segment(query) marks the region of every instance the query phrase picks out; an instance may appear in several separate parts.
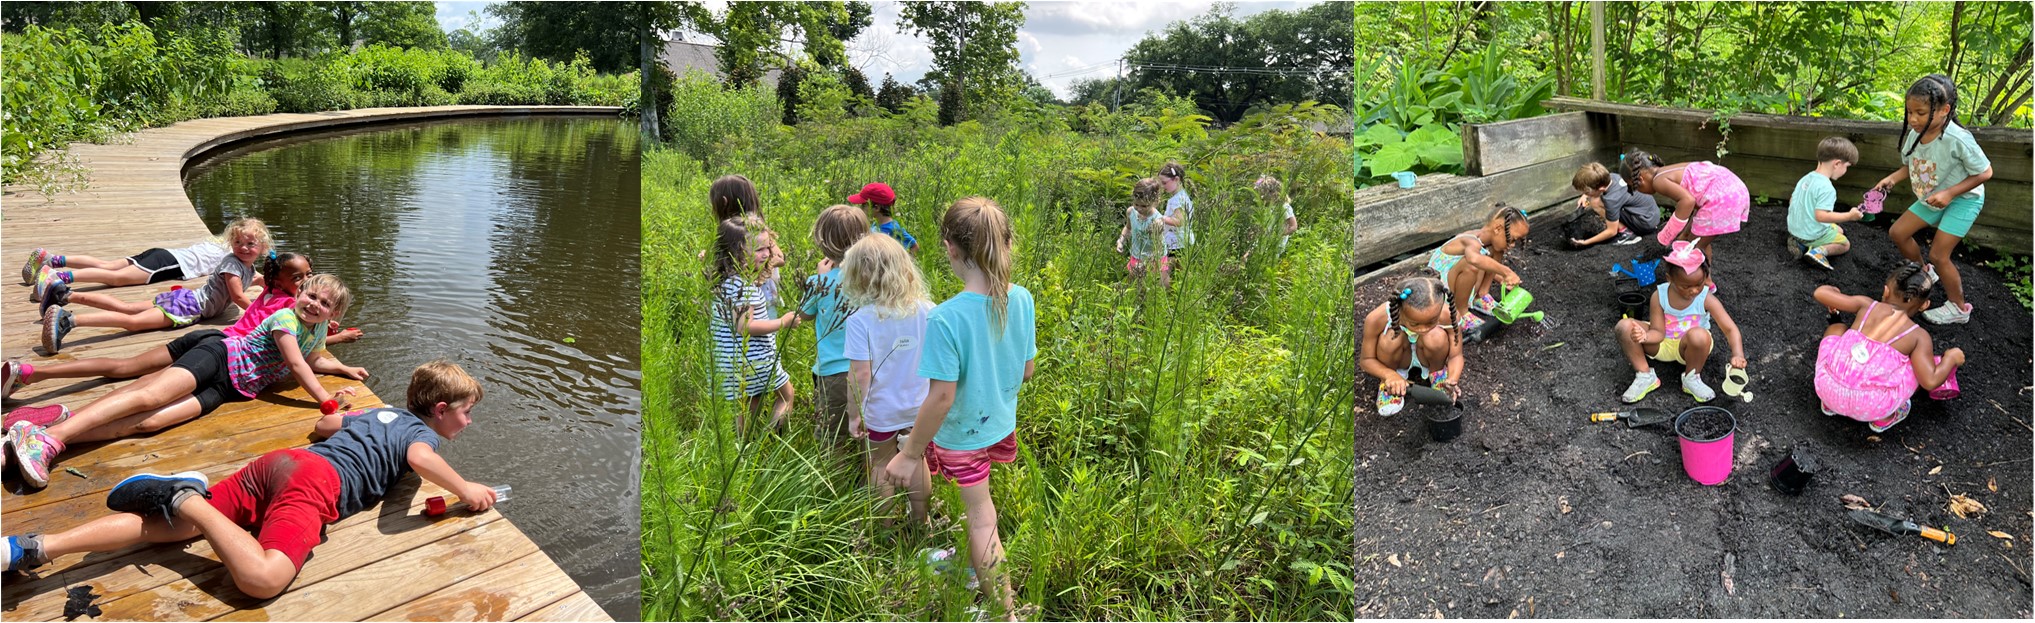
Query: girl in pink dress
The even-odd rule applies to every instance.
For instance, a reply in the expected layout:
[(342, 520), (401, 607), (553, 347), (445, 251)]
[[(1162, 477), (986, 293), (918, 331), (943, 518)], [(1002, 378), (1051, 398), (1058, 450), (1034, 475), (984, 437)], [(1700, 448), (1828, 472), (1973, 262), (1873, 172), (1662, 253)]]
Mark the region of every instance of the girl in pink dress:
[(1674, 214), (1658, 233), (1658, 241), (1665, 247), (1678, 240), (1695, 240), (1697, 248), (1707, 256), (1711, 253), (1710, 247), (1713, 237), (1736, 232), (1749, 217), (1750, 199), (1746, 186), (1732, 171), (1710, 162), (1685, 162), (1665, 165), (1657, 155), (1634, 149), (1622, 158), (1625, 176), (1639, 192), (1665, 195), (1675, 202)]
[(1839, 415), (1866, 422), (1874, 432), (1883, 432), (1908, 417), (1915, 391), (1938, 388), (1966, 360), (1962, 349), (1949, 348), (1938, 361), (1933, 356), (1932, 337), (1909, 318), (1928, 302), (1931, 285), (1920, 264), (1905, 262), (1890, 274), (1879, 301), (1865, 296), (1846, 295), (1833, 286), (1823, 285), (1813, 292), (1815, 300), (1835, 313), (1858, 313), (1853, 324), (1830, 323), (1819, 348), (1813, 382), (1825, 415)]

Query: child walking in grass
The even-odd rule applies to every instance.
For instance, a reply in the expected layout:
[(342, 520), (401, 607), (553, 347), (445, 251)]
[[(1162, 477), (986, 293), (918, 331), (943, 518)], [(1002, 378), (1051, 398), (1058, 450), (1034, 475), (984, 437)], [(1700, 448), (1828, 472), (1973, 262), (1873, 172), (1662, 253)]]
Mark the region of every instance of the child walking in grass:
[(1165, 227), (1157, 210), (1163, 200), (1161, 194), (1162, 184), (1157, 178), (1144, 178), (1133, 185), (1132, 206), (1126, 210), (1126, 222), (1116, 244), (1117, 251), (1130, 254), (1125, 269), (1134, 278), (1141, 277), (1154, 266), (1158, 268), (1163, 286), (1170, 283), (1171, 258), (1165, 254), (1159, 239)]
[(22, 272), (22, 283), (33, 285), (31, 301), (40, 303), (51, 284), (98, 283), (113, 286), (145, 285), (164, 281), (196, 279), (216, 275), (222, 261), (230, 257), (240, 258), (242, 264), (251, 266), (258, 257), (266, 254), (272, 246), (272, 236), (261, 219), (247, 217), (235, 220), (226, 227), (218, 238), (178, 249), (152, 248), (125, 258), (103, 259), (91, 256), (61, 254), (45, 248), (33, 248)]
[[(1889, 234), (1905, 259), (1925, 266), (1925, 276), (1932, 285), (1940, 278), (1948, 301), (1923, 313), (1924, 319), (1937, 324), (1959, 324), (1968, 322), (1972, 309), (1963, 292), (1961, 276), (1950, 258), (1984, 207), (1984, 183), (1993, 177), (1992, 165), (1969, 131), (1955, 123), (1958, 99), (1955, 83), (1941, 74), (1931, 74), (1914, 83), (1906, 93), (1905, 122), (1898, 144), (1904, 166), (1876, 183), (1875, 189), (1888, 192), (1901, 181), (1907, 180), (1917, 199), (1890, 229)], [(1925, 263), (1915, 236), (1926, 226), (1937, 230)]]
[[(855, 310), (845, 319), (843, 352), (850, 365), (849, 425), (853, 436), (871, 443), (866, 468), (879, 500), (892, 500), (897, 486), (883, 476), (883, 470), (898, 453), (900, 438), (909, 434), (929, 391), (928, 380), (918, 374), (930, 311), (934, 309), (925, 282), (907, 250), (889, 236), (865, 236), (847, 250), (840, 268), (841, 294)], [(925, 524), (930, 482), (922, 476), (908, 483), (909, 520), (914, 524)]]
[(1694, 240), (1697, 248), (1707, 255), (1716, 236), (1737, 232), (1749, 217), (1750, 196), (1743, 182), (1730, 170), (1710, 162), (1684, 162), (1667, 165), (1656, 155), (1640, 150), (1631, 150), (1623, 158), (1625, 176), (1640, 193), (1664, 195), (1676, 203), (1673, 215), (1657, 234), (1657, 240), (1665, 247), (1678, 240)]
[(1839, 415), (1867, 423), (1873, 432), (1884, 432), (1907, 417), (1912, 409), (1912, 395), (1918, 390), (1934, 390), (1943, 384), (1952, 372), (1966, 362), (1964, 351), (1954, 347), (1935, 359), (1931, 336), (1909, 318), (1927, 304), (1931, 286), (1921, 264), (1905, 261), (1889, 275), (1878, 301), (1866, 296), (1847, 295), (1827, 284), (1814, 290), (1814, 299), (1834, 313), (1857, 313), (1850, 326), (1834, 321), (1827, 328), (1819, 346), (1813, 382), (1825, 415)]
[(865, 206), (867, 210), (866, 217), (873, 225), (870, 231), (887, 235), (899, 241), (908, 252), (916, 252), (916, 240), (893, 216), (896, 195), (890, 186), (881, 182), (873, 182), (864, 186), (861, 191), (848, 197), (846, 203)]
[(1014, 235), (1010, 220), (996, 203), (981, 196), (957, 200), (941, 218), (940, 235), (949, 266), (965, 285), (962, 292), (935, 307), (929, 314), (917, 374), (930, 380), (928, 394), (912, 427), (912, 433), (884, 470), (892, 484), (911, 488), (937, 472), (958, 485), (965, 506), (970, 558), (985, 597), (1003, 606), (1007, 618), (1016, 619), (1009, 579), (1003, 569), (1005, 557), (989, 483), (993, 463), (1012, 463), (1016, 454), (1015, 421), (1019, 388), (1033, 376), (1037, 352), (1034, 302), (1028, 290), (1012, 282)]
[[(263, 267), (264, 292), (244, 311), (235, 325), (223, 330), (208, 329), (195, 331), (169, 344), (127, 358), (96, 358), (39, 365), (16, 359), (0, 364), (0, 387), (4, 387), (4, 397), (10, 397), (24, 386), (45, 380), (61, 378), (133, 378), (167, 368), (186, 352), (188, 346), (213, 335), (232, 337), (245, 336), (276, 312), (293, 306), (310, 271), (309, 258), (288, 252), (278, 254)], [(360, 334), (358, 328), (329, 334), (326, 344), (338, 344), (357, 340)], [(11, 414), (4, 425), (11, 426), (16, 418)], [(50, 422), (39, 420), (38, 424), (48, 426)]]
[(761, 412), (766, 394), (773, 396), (770, 425), (773, 430), (782, 426), (795, 398), (789, 376), (780, 363), (775, 334), (799, 325), (800, 315), (794, 311), (772, 318), (767, 314), (765, 300), (760, 288), (761, 276), (771, 273), (773, 259), (780, 256), (773, 235), (758, 218), (746, 214), (721, 221), (714, 253), (714, 272), (719, 281), (711, 315), (711, 330), (715, 345), (715, 359), (724, 400), (747, 400), (747, 408), (736, 417), (738, 431), (744, 429), (746, 418)]
[(107, 506), (116, 512), (63, 532), (6, 537), (7, 572), (25, 572), (71, 554), (115, 551), (140, 545), (175, 543), (203, 536), (208, 541), (237, 589), (249, 597), (263, 601), (281, 594), (293, 582), (330, 525), (379, 503), (411, 471), (456, 495), (473, 512), (487, 511), (497, 502), (494, 489), (463, 479), (437, 451), (443, 441), (456, 438), (471, 422), (471, 410), (482, 396), (481, 386), (456, 365), (437, 360), (413, 370), (405, 409), (386, 407), (356, 412), (329, 412), (314, 425), (313, 437), (320, 440), (306, 448), (275, 450), (261, 456), (217, 484), (208, 486), (204, 473), (141, 474), (119, 481), (108, 494)]
[[(192, 289), (177, 288), (155, 296), (155, 302), (126, 301), (91, 291), (71, 292), (71, 272), (46, 269), (34, 288), (43, 305), (43, 350), (49, 354), (60, 352), (66, 335), (78, 326), (101, 326), (134, 332), (180, 328), (220, 315), (230, 304), (245, 310), (249, 302), (245, 287), (261, 284), (254, 276), (254, 262), (275, 260), (275, 252), (269, 243), (269, 229), (250, 217), (226, 227), (226, 234), (232, 242), (230, 250), (216, 259), (201, 257), (192, 261), (213, 261), (206, 271), (206, 285)], [(85, 314), (76, 317), (62, 305), (74, 303), (109, 311), (113, 314)], [(184, 250), (210, 250), (211, 246), (200, 244)], [(148, 252), (142, 252), (137, 259), (147, 259)]]
[(813, 368), (818, 416), (815, 429), (819, 439), (835, 442), (849, 440), (850, 382), (848, 376), (850, 363), (843, 353), (845, 333), (842, 327), (855, 308), (842, 296), (840, 264), (846, 251), (859, 239), (870, 233), (869, 224), (861, 211), (847, 205), (836, 205), (825, 209), (813, 223), (812, 239), (825, 258), (818, 273), (805, 279), (803, 305), (799, 313), (800, 321), (812, 321), (816, 344)]
[(1362, 340), (1359, 368), (1380, 381), (1376, 404), (1380, 416), (1389, 417), (1398, 414), (1404, 407), (1404, 394), (1415, 369), (1421, 370), (1419, 378), (1455, 398), (1460, 396), (1460, 383), (1465, 365), (1461, 337), (1452, 319), (1450, 289), (1438, 278), (1420, 276), (1401, 280), (1388, 295), (1387, 302), (1373, 309), (1366, 317), (1360, 329)]
[(1283, 255), (1293, 234), (1298, 229), (1298, 221), (1292, 205), (1291, 198), (1285, 191), (1283, 184), (1276, 178), (1269, 174), (1264, 174), (1254, 182), (1253, 186), (1262, 202), (1267, 205), (1279, 205), (1283, 213), (1274, 227), (1280, 234), (1279, 254)]
[[(716, 180), (710, 187), (709, 202), (717, 223), (742, 215), (753, 215), (759, 223), (767, 223), (764, 219), (758, 191), (750, 180), (741, 175), (726, 175)], [(766, 316), (775, 316), (780, 297), (780, 270), (787, 262), (780, 248), (773, 245), (768, 274), (755, 283), (763, 300), (760, 308)]]
[(1451, 317), (1456, 319), (1458, 329), (1466, 333), (1474, 332), (1487, 321), (1467, 311), (1474, 309), (1488, 313), (1496, 307), (1496, 299), (1489, 292), (1494, 282), (1514, 287), (1522, 283), (1519, 275), (1505, 263), (1506, 253), (1526, 239), (1530, 232), (1530, 226), (1523, 212), (1516, 208), (1500, 203), (1480, 229), (1464, 232), (1445, 242), (1431, 253), (1426, 267), (1440, 277), (1453, 293)]
[(1620, 397), (1626, 403), (1637, 403), (1660, 385), (1659, 378), (1647, 362), (1648, 358), (1685, 365), (1685, 371), (1681, 377), (1682, 389), (1700, 403), (1706, 403), (1715, 398), (1715, 392), (1701, 380), (1701, 371), (1713, 349), (1712, 319), (1727, 339), (1732, 352), (1730, 367), (1741, 370), (1747, 367), (1740, 331), (1715, 292), (1706, 287), (1707, 259), (1690, 241), (1676, 241), (1666, 260), (1669, 266), (1667, 283), (1660, 284), (1649, 304), (1649, 321), (1625, 317), (1616, 324), (1615, 335), (1635, 372), (1633, 381)]
[(1832, 182), (1846, 174), (1850, 165), (1857, 163), (1857, 148), (1845, 137), (1827, 137), (1817, 145), (1817, 169), (1801, 177), (1790, 196), (1787, 225), (1793, 251), (1825, 269), (1833, 269), (1828, 258), (1849, 252), (1850, 244), (1838, 223), (1860, 221), (1866, 215), (1861, 209), (1840, 213), (1835, 211), (1836, 193)]
[(277, 311), (246, 336), (227, 337), (217, 333), (187, 335), (168, 345), (176, 360), (169, 368), (150, 374), (84, 406), (73, 415), (62, 404), (40, 408), (55, 411), (47, 427), (33, 423), (41, 418), (24, 418), (9, 427), (0, 443), (27, 483), (37, 489), (47, 485), (50, 467), (70, 444), (118, 439), (163, 429), (209, 413), (226, 403), (250, 400), (287, 375), (293, 377), (327, 413), (343, 406), (339, 399), (351, 394), (351, 387), (331, 394), (316, 379), (321, 372), (358, 380), (366, 378), (366, 369), (345, 366), (323, 349), (328, 320), (342, 317), (350, 301), (350, 293), (336, 277), (318, 274), (307, 280), (294, 308)]

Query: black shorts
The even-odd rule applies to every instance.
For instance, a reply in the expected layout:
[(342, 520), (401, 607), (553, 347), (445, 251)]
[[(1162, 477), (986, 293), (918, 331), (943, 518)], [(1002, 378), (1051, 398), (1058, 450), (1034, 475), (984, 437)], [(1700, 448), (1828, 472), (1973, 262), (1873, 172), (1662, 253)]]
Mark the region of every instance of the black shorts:
[(160, 248), (151, 248), (141, 253), (125, 258), (134, 266), (140, 268), (149, 274), (148, 284), (181, 279), (182, 275), (181, 265), (173, 253), (168, 250)]
[[(210, 335), (184, 347), (184, 353), (177, 357), (172, 367), (184, 369), (196, 379), (196, 387), (192, 394), (201, 404), (201, 415), (210, 413), (223, 404), (250, 400), (234, 387), (228, 364), (228, 354), (223, 335), (215, 331)], [(173, 342), (171, 347), (174, 353), (176, 347)]]
[(221, 338), (225, 337), (222, 331), (215, 329), (205, 329), (191, 332), (179, 337), (166, 345), (169, 353), (173, 361), (180, 359), (194, 347), (211, 337), (216, 336)]

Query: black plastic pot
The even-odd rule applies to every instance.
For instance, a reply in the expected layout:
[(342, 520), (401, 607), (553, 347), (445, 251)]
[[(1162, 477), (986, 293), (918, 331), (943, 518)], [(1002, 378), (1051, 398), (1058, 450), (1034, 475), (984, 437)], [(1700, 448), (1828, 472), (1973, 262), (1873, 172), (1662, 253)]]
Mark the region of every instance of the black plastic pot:
[(1455, 402), (1450, 407), (1430, 409), (1425, 410), (1428, 429), (1431, 439), (1436, 442), (1447, 442), (1459, 437), (1462, 431), (1464, 408), (1460, 402)]
[(1789, 454), (1770, 470), (1770, 483), (1776, 491), (1789, 495), (1799, 495), (1806, 489), (1813, 477), (1821, 468), (1814, 456), (1809, 453), (1806, 447), (1798, 445), (1791, 448)]

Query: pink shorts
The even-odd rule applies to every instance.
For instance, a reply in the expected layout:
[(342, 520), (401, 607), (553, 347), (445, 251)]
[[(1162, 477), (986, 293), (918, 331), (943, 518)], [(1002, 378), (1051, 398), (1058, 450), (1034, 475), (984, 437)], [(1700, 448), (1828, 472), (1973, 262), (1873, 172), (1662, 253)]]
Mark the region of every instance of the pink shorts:
[(896, 431), (882, 432), (872, 430), (868, 432), (868, 439), (872, 442), (879, 443), (883, 443), (899, 437), (908, 436), (912, 429), (908, 427)]
[(1691, 231), (1694, 236), (1709, 237), (1738, 232), (1742, 223), (1749, 219), (1750, 198), (1748, 189), (1734, 173), (1724, 167), (1706, 162), (1694, 162), (1686, 168), (1683, 179), (1683, 186), (1698, 198), (1699, 206), (1691, 218)]
[(988, 480), (993, 463), (1011, 463), (1015, 460), (1017, 444), (1014, 432), (994, 445), (974, 450), (958, 451), (942, 449), (935, 443), (928, 444), (924, 457), (931, 474), (944, 475), (961, 487), (974, 486)]
[[(1167, 256), (1159, 256), (1158, 261), (1161, 272), (1170, 272), (1170, 263), (1171, 257)], [(1133, 257), (1128, 260), (1126, 267), (1126, 271), (1136, 271), (1142, 263), (1138, 258)]]

